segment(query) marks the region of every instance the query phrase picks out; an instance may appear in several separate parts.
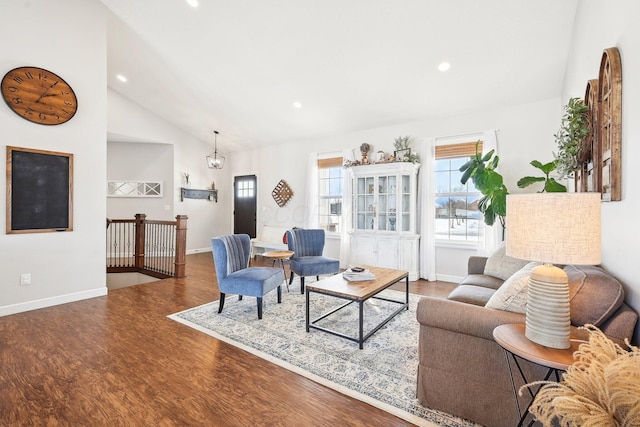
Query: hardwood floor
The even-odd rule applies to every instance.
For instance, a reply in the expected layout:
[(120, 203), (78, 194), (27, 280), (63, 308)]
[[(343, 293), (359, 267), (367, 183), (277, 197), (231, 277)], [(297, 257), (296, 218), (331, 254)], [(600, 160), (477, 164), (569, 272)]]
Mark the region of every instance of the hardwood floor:
[[(106, 296), (0, 318), (0, 426), (9, 426), (366, 426), (406, 426), (410, 424), (383, 411), (339, 393), (195, 330), (168, 319), (167, 315), (218, 299), (211, 253), (201, 253), (187, 256), (187, 278), (170, 279), (112, 290)], [(412, 292), (439, 296), (446, 295), (454, 286), (448, 282), (411, 282)]]

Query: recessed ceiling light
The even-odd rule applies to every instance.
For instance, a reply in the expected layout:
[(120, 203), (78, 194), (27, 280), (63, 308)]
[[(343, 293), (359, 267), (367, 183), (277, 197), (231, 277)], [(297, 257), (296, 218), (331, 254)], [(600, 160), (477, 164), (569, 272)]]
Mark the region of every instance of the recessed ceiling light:
[(187, 3), (194, 8), (198, 7), (198, 0), (186, 0)]
[(117, 77), (118, 80), (122, 82), (127, 82), (127, 78), (123, 75), (122, 74), (118, 74)]
[(294, 107), (298, 109), (301, 109), (302, 108), (302, 104), (298, 101), (295, 101), (293, 104)]
[(451, 66), (450, 63), (446, 62), (443, 62), (438, 65), (438, 69), (442, 72), (448, 71), (449, 70)]

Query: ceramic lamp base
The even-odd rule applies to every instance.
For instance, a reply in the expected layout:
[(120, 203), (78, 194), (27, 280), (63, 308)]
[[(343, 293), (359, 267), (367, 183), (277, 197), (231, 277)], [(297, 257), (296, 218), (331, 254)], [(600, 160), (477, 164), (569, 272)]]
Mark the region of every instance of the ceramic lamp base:
[(529, 281), (527, 306), (526, 311), (526, 323), (525, 336), (532, 341), (541, 345), (552, 348), (565, 349), (570, 347), (570, 311), (568, 277), (562, 269), (546, 263), (533, 269)]

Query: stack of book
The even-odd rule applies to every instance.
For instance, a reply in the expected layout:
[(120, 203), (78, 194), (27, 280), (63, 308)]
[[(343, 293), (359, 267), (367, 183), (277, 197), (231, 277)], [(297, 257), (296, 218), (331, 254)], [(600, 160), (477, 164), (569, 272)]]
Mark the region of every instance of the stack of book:
[(342, 273), (344, 279), (348, 281), (365, 281), (374, 280), (376, 277), (370, 270), (357, 268), (351, 268)]

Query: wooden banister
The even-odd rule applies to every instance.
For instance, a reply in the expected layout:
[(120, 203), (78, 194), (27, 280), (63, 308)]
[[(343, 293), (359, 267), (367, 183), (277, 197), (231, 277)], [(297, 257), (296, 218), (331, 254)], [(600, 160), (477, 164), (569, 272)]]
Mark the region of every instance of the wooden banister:
[(107, 219), (107, 272), (111, 273), (120, 272), (137, 272), (159, 278), (176, 277), (186, 277), (186, 237), (188, 216), (184, 215), (177, 215), (175, 221), (146, 220), (146, 214), (136, 214), (134, 219)]

